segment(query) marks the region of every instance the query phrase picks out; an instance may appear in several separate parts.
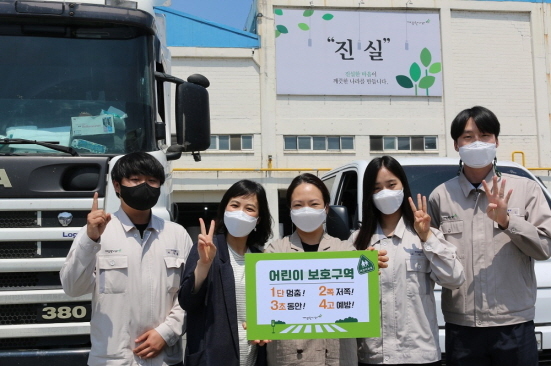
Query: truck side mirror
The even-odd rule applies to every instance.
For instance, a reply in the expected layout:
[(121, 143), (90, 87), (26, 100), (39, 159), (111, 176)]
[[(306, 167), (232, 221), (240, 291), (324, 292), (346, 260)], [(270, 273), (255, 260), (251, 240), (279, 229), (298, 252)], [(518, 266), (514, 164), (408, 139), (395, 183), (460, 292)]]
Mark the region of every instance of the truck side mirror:
[(327, 233), (331, 236), (338, 238), (342, 240), (346, 240), (351, 236), (348, 212), (346, 206), (330, 205), (326, 221), (326, 225)]
[(191, 82), (184, 82), (176, 86), (176, 104), (175, 108), (176, 116), (176, 130), (177, 144), (181, 146), (181, 151), (191, 152), (198, 151), (203, 151), (209, 148), (210, 144), (210, 123), (209, 100), (208, 92), (205, 87)]

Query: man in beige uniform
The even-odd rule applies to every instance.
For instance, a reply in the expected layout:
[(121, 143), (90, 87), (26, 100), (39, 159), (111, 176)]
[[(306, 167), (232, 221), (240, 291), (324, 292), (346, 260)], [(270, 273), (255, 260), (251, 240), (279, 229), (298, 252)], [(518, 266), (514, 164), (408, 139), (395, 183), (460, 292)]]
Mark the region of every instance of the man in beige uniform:
[(499, 143), (498, 138), (500, 125), (495, 115), (486, 108), (477, 106), (463, 111), (452, 121), (451, 132), (455, 147), (464, 165), (456, 178), (442, 184), (433, 191), (429, 199), (429, 213), (432, 219), (432, 224), (443, 232), (446, 239), (457, 247), (457, 254), (465, 270), (466, 282), (456, 290), (442, 289), (442, 307), (446, 324), (446, 362), (448, 366), (461, 365), (537, 366), (538, 358), (533, 319), (535, 314), (536, 284), (534, 269), (534, 260), (544, 260), (550, 257), (551, 247), (551, 211), (538, 183), (523, 177), (500, 173), (495, 167), (495, 150)]
[(152, 214), (152, 208), (157, 202), (165, 176), (163, 166), (152, 156), (141, 151), (125, 155), (116, 162), (111, 173), (114, 188), (121, 203), (120, 209), (112, 214), (99, 210), (97, 192), (94, 196), (92, 209), (87, 218), (87, 224), (76, 236), (60, 274), (64, 291), (71, 297), (92, 293), (92, 317), (90, 323), (91, 348), (88, 362), (89, 366), (183, 366), (183, 355), (181, 335), (183, 330), (184, 312), (177, 301), (181, 272), (192, 245), (192, 241), (184, 228), (175, 223), (168, 222)]

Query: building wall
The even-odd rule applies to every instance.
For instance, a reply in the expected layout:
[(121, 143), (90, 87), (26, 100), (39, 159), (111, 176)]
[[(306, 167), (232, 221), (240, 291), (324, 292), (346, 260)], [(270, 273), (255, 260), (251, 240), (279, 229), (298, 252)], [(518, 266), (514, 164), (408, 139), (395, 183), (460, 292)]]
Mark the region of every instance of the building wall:
[[(324, 169), (333, 168), (356, 159), (370, 159), (383, 153), (370, 151), (370, 135), (408, 136), (415, 135), (438, 136), (438, 150), (433, 152), (419, 152), (414, 155), (459, 157), (448, 134), (450, 123), (460, 110), (481, 104), (494, 111), (500, 120), (502, 129), (499, 139), (498, 160), (511, 160), (512, 152), (523, 151), (527, 167), (551, 167), (549, 107), (549, 48), (546, 41), (550, 9), (549, 4), (518, 2), (453, 1), (414, 1), (407, 9), (435, 10), (440, 13), (443, 69), (443, 97), (324, 96), (276, 95), (275, 46), (273, 7), (305, 7), (305, 2), (296, 0), (266, 0), (258, 9), (264, 16), (258, 19), (258, 30), (261, 40), (261, 49), (209, 49), (173, 47), (173, 75), (184, 78), (193, 73), (202, 73), (210, 79), (212, 134), (254, 134), (254, 152), (204, 152), (202, 163), (195, 163), (187, 155), (175, 163), (176, 169), (207, 168), (214, 170), (205, 172), (178, 171), (174, 173), (176, 196), (181, 202), (206, 200), (205, 192), (212, 191), (221, 197), (222, 192), (238, 179), (249, 178), (262, 182), (267, 189), (273, 216), (277, 217), (278, 190), (284, 189), (299, 171), (277, 172), (255, 171), (219, 171), (230, 168)], [(355, 137), (355, 150), (343, 152), (283, 151), (283, 135), (351, 135)], [(358, 1), (332, 0), (313, 0), (313, 7), (358, 10)], [(381, 0), (368, 0), (359, 5), (366, 9), (405, 9), (405, 3)], [(412, 155), (411, 152), (391, 152), (393, 156)], [(517, 154), (515, 160), (521, 163), (521, 155)]]

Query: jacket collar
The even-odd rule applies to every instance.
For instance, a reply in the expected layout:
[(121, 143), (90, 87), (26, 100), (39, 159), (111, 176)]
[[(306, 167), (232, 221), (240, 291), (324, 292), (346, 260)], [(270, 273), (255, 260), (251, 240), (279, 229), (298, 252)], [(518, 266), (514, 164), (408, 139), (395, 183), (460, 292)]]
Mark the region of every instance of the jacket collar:
[[(304, 248), (301, 240), (297, 232), (295, 231), (289, 238), (290, 248), (291, 246), (291, 251), (295, 251), (304, 252)], [(330, 240), (327, 240), (331, 237), (325, 232), (324, 232), (320, 241), (318, 251), (319, 252), (327, 251), (331, 246), (330, 244)]]
[[(383, 239), (387, 238), (382, 229), (379, 222), (378, 222), (377, 227), (377, 228), (374, 234), (371, 239), (370, 244), (370, 246), (373, 246), (378, 243)], [(394, 231), (393, 236), (395, 236), (402, 240), (404, 236), (404, 234), (406, 230), (406, 226), (402, 216), (397, 224), (397, 225)]]
[[(227, 262), (230, 260), (229, 253), (228, 244), (225, 237), (225, 234), (216, 234), (213, 239), (215, 244), (216, 244), (218, 253), (219, 253), (219, 257), (222, 262)], [(253, 246), (248, 247), (248, 248), (251, 252), (252, 253), (260, 253), (263, 251)]]
[[(121, 225), (126, 233), (132, 229), (137, 227), (129, 218), (122, 208), (119, 208), (113, 215), (120, 221)], [(151, 229), (157, 232), (161, 231), (164, 221), (152, 214), (146, 230), (150, 230)]]
[[(467, 197), (472, 191), (477, 190), (484, 191), (484, 187), (482, 185), (477, 188), (475, 188), (471, 182), (470, 183), (464, 174), (463, 168), (460, 174), (458, 180), (460, 187), (463, 192), (464, 196)], [(495, 173), (493, 167), (484, 179), (487, 183), (491, 185), (492, 180)], [(498, 178), (498, 182), (500, 179), (502, 178)]]

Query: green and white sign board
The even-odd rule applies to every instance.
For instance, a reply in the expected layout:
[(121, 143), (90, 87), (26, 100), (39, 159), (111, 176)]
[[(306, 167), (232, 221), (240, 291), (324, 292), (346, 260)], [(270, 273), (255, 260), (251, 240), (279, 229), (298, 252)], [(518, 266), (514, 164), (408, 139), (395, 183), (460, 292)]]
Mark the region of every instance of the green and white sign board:
[(245, 254), (246, 269), (247, 339), (270, 339), (274, 340), (289, 339), (351, 338), (380, 337), (380, 331), (378, 267), (377, 251), (350, 251), (346, 252), (280, 253)]

